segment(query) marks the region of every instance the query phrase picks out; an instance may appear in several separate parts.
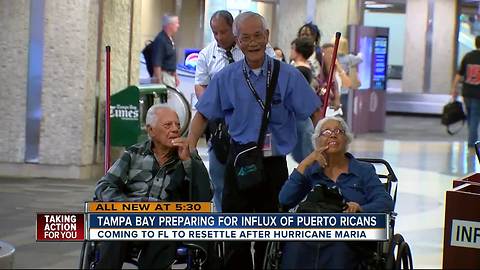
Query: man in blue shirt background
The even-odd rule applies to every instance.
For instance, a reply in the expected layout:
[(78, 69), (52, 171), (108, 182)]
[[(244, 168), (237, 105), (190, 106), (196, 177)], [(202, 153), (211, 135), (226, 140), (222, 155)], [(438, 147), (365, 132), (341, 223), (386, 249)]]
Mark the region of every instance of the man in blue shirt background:
[[(229, 133), (233, 141), (242, 144), (257, 142), (263, 116), (263, 111), (250, 89), (243, 72), (245, 67), (249, 79), (262, 101), (266, 99), (267, 68), (273, 66), (273, 59), (265, 54), (265, 50), (269, 34), (264, 18), (259, 14), (252, 12), (243, 12), (236, 17), (233, 26), (233, 31), (237, 43), (245, 56), (244, 60), (230, 64), (214, 76), (202, 97), (196, 105), (197, 113), (193, 119), (189, 135), (189, 142), (192, 149), (196, 148), (197, 143), (207, 124), (207, 119), (224, 118), (229, 128)], [(239, 190), (233, 170), (233, 158), (231, 154), (227, 162), (222, 207), (223, 212), (278, 212), (278, 194), (281, 187), (288, 176), (288, 170), (285, 156), (292, 150), (296, 142), (296, 119), (305, 119), (312, 116), (312, 120), (315, 124), (320, 116), (320, 99), (314, 93), (301, 73), (293, 67), (281, 62), (277, 84), (272, 99), (271, 112), (267, 130), (266, 140), (272, 139), (264, 145), (271, 145), (271, 151), (264, 152), (264, 166), (265, 178), (263, 182), (247, 191)], [(252, 265), (249, 242), (226, 243), (225, 265), (226, 269), (252, 269)], [(255, 255), (254, 264), (257, 269), (262, 266), (266, 242), (256, 242), (255, 247)]]
[(162, 83), (174, 88), (178, 86), (180, 82), (176, 70), (176, 61), (177, 63), (175, 44), (173, 38), (180, 25), (178, 16), (174, 16), (166, 14), (162, 19), (162, 31), (158, 34), (153, 42), (152, 62), (153, 68), (153, 83)]

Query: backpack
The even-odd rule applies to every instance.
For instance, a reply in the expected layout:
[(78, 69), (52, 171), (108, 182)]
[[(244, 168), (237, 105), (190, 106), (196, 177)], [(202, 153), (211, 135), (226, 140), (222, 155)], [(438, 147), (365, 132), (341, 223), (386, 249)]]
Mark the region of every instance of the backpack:
[(142, 51), (142, 53), (144, 56), (146, 63), (147, 70), (151, 78), (152, 76), (153, 78), (153, 41), (149, 40), (148, 43)]

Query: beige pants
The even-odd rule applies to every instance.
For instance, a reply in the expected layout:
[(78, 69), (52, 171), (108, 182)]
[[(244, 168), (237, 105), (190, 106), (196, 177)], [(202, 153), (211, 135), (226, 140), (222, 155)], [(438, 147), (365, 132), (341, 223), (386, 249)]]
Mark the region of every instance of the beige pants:
[(173, 88), (176, 88), (176, 81), (175, 76), (165, 71), (162, 71), (163, 78), (163, 82), (164, 84), (169, 86)]

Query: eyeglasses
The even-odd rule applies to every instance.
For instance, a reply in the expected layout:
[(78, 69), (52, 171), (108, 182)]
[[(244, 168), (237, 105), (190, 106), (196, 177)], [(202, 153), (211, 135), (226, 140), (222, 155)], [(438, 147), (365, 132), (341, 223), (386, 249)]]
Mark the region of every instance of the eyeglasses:
[(345, 131), (341, 129), (337, 128), (333, 130), (328, 129), (322, 130), (320, 133), (321, 136), (328, 137), (332, 136), (333, 134), (337, 135), (341, 134), (345, 134)]
[(263, 33), (256, 33), (252, 36), (246, 35), (241, 35), (239, 39), (241, 43), (245, 44), (249, 44), (253, 41), (257, 42), (255, 43), (260, 43), (265, 40), (265, 37)]

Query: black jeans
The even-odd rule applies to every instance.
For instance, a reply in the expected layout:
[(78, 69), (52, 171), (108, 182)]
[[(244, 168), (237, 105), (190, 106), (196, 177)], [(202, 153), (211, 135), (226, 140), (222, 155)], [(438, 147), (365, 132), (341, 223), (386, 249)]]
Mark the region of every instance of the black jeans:
[(124, 261), (128, 258), (132, 245), (138, 246), (141, 250), (138, 265), (139, 269), (169, 269), (171, 264), (174, 262), (176, 254), (177, 242), (146, 241), (144, 242), (120, 241), (102, 241), (97, 243), (97, 248), (99, 252), (99, 260), (96, 265), (96, 269), (121, 269)]
[[(288, 177), (288, 170), (285, 156), (267, 157), (263, 159), (264, 165), (264, 181), (254, 188), (247, 190), (239, 190), (237, 185), (233, 163), (233, 158), (231, 155), (226, 165), (224, 188), (222, 202), (222, 211), (226, 213), (277, 213), (279, 209), (278, 196), (281, 188)], [(252, 269), (251, 242), (234, 241), (236, 242), (225, 242), (225, 269)], [(267, 241), (255, 242), (255, 250), (254, 257), (255, 269), (262, 269)]]

